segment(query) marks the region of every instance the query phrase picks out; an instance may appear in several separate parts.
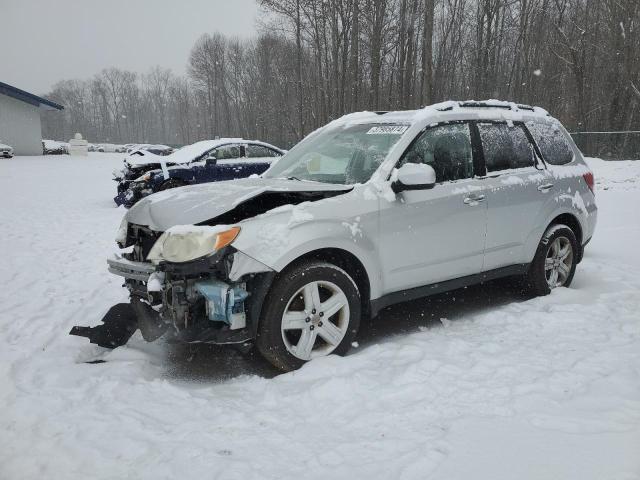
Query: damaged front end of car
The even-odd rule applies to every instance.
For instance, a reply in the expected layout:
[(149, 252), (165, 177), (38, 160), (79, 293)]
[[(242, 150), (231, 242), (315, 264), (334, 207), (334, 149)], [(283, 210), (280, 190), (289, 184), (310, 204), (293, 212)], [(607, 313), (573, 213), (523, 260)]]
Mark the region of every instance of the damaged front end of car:
[(168, 342), (229, 344), (248, 348), (256, 337), (262, 305), (277, 272), (273, 268), (233, 245), (241, 241), (241, 229), (252, 239), (250, 221), (268, 213), (282, 216), (281, 220), (286, 227), (292, 211), (277, 209), (286, 205), (294, 205), (331, 198), (351, 190), (349, 186), (308, 184), (281, 179), (266, 185), (262, 179), (243, 179), (238, 181), (214, 185), (206, 184), (188, 187), (182, 192), (168, 191), (145, 197), (134, 205), (125, 216), (116, 235), (116, 242), (124, 252), (107, 260), (110, 273), (124, 278), (124, 286), (129, 290), (130, 302), (116, 305), (104, 316), (100, 325), (93, 327), (74, 327), (69, 334), (90, 338), (90, 342), (109, 348), (121, 347), (139, 328), (144, 339), (151, 342), (163, 336)]
[[(160, 164), (131, 165), (125, 161), (124, 168), (113, 170), (113, 179), (117, 184), (117, 194), (113, 199), (117, 206), (123, 205), (128, 209), (141, 198), (154, 192), (148, 183), (150, 173), (161, 168)], [(146, 180), (143, 178), (147, 176)]]
[(150, 343), (165, 335), (168, 342), (230, 344), (249, 347), (256, 334), (260, 306), (275, 273), (268, 267), (235, 250), (230, 244), (240, 231), (239, 227), (207, 227), (175, 228), (161, 234), (141, 225), (127, 225), (124, 241), (119, 244), (124, 248), (131, 247), (131, 251), (107, 260), (110, 273), (123, 277), (130, 294), (130, 303), (113, 306), (102, 319), (102, 324), (95, 327), (74, 327), (69, 334), (88, 337), (91, 342), (110, 349), (125, 344), (138, 328), (144, 339)]

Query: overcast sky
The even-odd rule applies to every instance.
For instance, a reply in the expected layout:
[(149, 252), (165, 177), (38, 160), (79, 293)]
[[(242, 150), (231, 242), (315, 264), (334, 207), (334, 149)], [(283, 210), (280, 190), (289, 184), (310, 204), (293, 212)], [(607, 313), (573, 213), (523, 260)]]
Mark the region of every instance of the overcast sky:
[(37, 94), (47, 93), (57, 81), (70, 78), (87, 79), (104, 68), (112, 66), (144, 73), (154, 64), (170, 68), (176, 73), (184, 73), (190, 50), (197, 38), (204, 33), (219, 32), (246, 38), (255, 34), (258, 9), (255, 0), (0, 0), (1, 37), (0, 44), (0, 81)]

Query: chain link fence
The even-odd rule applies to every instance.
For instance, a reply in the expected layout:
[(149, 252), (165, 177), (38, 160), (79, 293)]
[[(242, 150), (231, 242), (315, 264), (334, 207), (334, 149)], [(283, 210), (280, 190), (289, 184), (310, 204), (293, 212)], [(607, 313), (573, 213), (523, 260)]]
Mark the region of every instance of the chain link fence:
[(640, 159), (640, 131), (616, 131), (614, 132), (577, 132), (571, 133), (573, 140), (585, 156), (594, 157), (598, 157), (607, 160), (617, 160)]

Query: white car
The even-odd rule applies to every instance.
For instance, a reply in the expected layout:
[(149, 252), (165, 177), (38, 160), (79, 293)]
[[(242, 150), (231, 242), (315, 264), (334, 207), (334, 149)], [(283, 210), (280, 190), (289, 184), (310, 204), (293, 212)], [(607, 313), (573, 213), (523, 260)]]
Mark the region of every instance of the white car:
[(13, 156), (14, 151), (12, 147), (3, 143), (0, 140), (0, 156), (1, 156), (5, 158), (12, 158)]
[[(254, 345), (279, 369), (292, 370), (317, 357), (348, 352), (363, 316), (375, 315), (389, 305), (506, 276), (519, 276), (532, 293), (543, 296), (555, 288), (569, 286), (595, 228), (597, 215), (593, 175), (565, 129), (543, 109), (504, 102), (447, 102), (416, 111), (355, 113), (338, 119), (305, 138), (260, 177), (178, 188), (143, 198), (128, 211), (117, 234), (117, 243), (128, 251), (108, 262), (110, 272), (123, 277), (132, 303), (119, 305), (104, 318), (105, 325), (72, 332), (109, 347), (125, 342), (138, 327), (147, 341), (166, 335), (176, 342)], [(112, 321), (119, 322), (122, 334), (115, 337)]]

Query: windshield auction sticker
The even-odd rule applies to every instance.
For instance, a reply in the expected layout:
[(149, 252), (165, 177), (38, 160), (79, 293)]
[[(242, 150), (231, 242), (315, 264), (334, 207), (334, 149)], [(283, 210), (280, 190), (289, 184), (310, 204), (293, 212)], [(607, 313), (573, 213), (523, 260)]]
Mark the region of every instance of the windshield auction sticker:
[(398, 135), (404, 133), (409, 127), (405, 125), (385, 125), (383, 126), (376, 126), (369, 129), (365, 134), (387, 134)]

